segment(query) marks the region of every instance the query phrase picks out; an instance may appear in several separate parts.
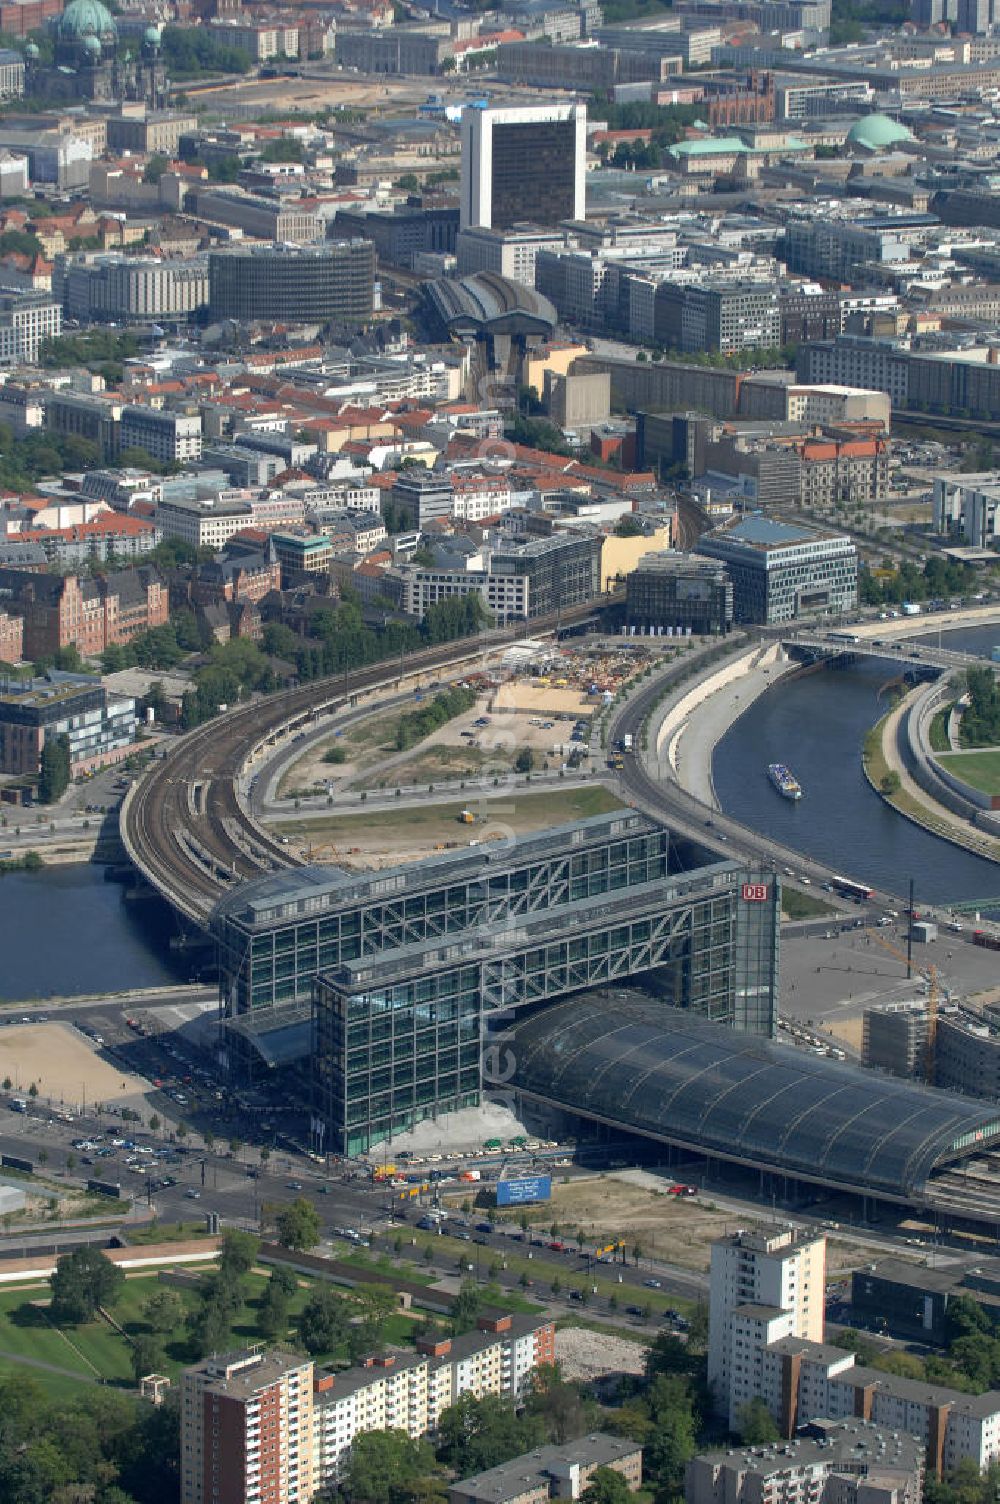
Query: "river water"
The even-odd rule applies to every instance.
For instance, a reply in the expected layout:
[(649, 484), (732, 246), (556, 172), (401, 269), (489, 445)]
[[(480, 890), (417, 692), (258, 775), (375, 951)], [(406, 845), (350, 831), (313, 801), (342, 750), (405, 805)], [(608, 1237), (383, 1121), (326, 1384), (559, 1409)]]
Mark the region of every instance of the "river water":
[[(823, 668), (797, 679), (779, 682), (742, 715), (716, 747), (713, 763), (714, 784), (722, 808), (733, 817), (848, 876), (903, 895), (912, 875), (918, 897), (929, 904), (1000, 895), (1000, 867), (935, 837), (892, 811), (868, 786), (861, 768), (861, 750), (865, 734), (884, 712), (883, 692), (898, 671), (889, 661), (862, 660), (847, 668)], [(1000, 636), (1000, 626), (960, 630), (942, 635), (942, 645), (987, 655)], [(793, 804), (776, 793), (767, 777), (767, 764), (776, 760), (787, 763), (803, 787), (803, 798)], [(937, 644), (937, 631), (925, 639)]]
[(121, 884), (104, 880), (104, 868), (90, 864), (51, 867), (34, 873), (11, 872), (0, 875), (0, 998), (16, 1000), (134, 988), (188, 980), (187, 966), (169, 950), (170, 920), (159, 903), (125, 901)]

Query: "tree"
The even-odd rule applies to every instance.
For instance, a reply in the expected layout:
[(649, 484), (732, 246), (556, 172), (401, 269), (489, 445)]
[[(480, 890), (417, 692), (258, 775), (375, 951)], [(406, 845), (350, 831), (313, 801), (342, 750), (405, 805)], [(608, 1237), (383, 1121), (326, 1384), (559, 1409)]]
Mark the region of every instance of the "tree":
[(166, 1335), (179, 1329), (184, 1319), (185, 1307), (180, 1295), (174, 1290), (167, 1288), (161, 1288), (153, 1292), (145, 1302), (142, 1308), (143, 1318), (154, 1333)]
[(203, 1357), (227, 1349), (231, 1340), (231, 1321), (225, 1310), (213, 1301), (204, 1301), (189, 1317), (188, 1325), (192, 1343), (199, 1357)]
[(438, 1457), (461, 1477), (494, 1467), (541, 1444), (545, 1438), (544, 1425), (538, 1417), (518, 1417), (512, 1403), (498, 1396), (484, 1395), (481, 1399), (468, 1392), (441, 1413), (438, 1430)]
[(297, 1327), (299, 1337), (308, 1352), (313, 1355), (331, 1353), (345, 1341), (350, 1327), (350, 1309), (343, 1297), (326, 1287), (319, 1287), (313, 1291), (298, 1318)]
[(623, 1475), (610, 1467), (599, 1467), (594, 1471), (587, 1485), (580, 1495), (581, 1504), (631, 1504), (632, 1494)]
[(256, 1261), (260, 1247), (260, 1240), (252, 1234), (235, 1229), (227, 1229), (223, 1235), (218, 1266), (219, 1271), (227, 1276), (239, 1278), (250, 1272)]
[(41, 755), (38, 795), (41, 803), (51, 804), (57, 801), (69, 785), (71, 774), (69, 737), (63, 734), (52, 737), (46, 736)]
[(452, 1305), (450, 1314), (452, 1335), (457, 1336), (474, 1329), (484, 1302), (484, 1293), (475, 1280), (467, 1279), (462, 1282), (459, 1292)]
[(156, 1336), (145, 1334), (134, 1338), (131, 1354), (131, 1362), (134, 1379), (137, 1387), (143, 1377), (162, 1370), (165, 1356), (162, 1344)]
[(525, 1406), (525, 1415), (539, 1419), (549, 1441), (561, 1444), (580, 1436), (591, 1427), (596, 1418), (596, 1408), (593, 1402), (585, 1397), (579, 1385), (563, 1378), (558, 1364), (538, 1366), (531, 1375)]
[(747, 1445), (764, 1445), (777, 1441), (780, 1435), (778, 1427), (763, 1400), (759, 1397), (754, 1397), (740, 1409), (737, 1418), (737, 1425), (742, 1441)]
[(534, 766), (534, 753), (530, 747), (525, 747), (519, 751), (515, 760), (514, 769), (516, 773), (530, 773)]
[(376, 1346), (382, 1339), (386, 1322), (391, 1314), (397, 1309), (397, 1300), (394, 1292), (384, 1285), (364, 1284), (355, 1288), (355, 1298), (361, 1310), (363, 1326), (366, 1332), (366, 1346)]
[(158, 1115), (154, 1113), (150, 1118), (149, 1123), (149, 1128), (154, 1134), (159, 1131), (161, 1124), (161, 1120)]
[(402, 1430), (370, 1431), (356, 1437), (352, 1444), (343, 1493), (353, 1504), (398, 1504), (424, 1493), (421, 1484), (435, 1476), (437, 1470), (430, 1444), (423, 1439), (413, 1440)]
[(50, 1280), (52, 1292), (52, 1310), (58, 1322), (81, 1323), (91, 1320), (99, 1308), (112, 1304), (124, 1284), (124, 1272), (107, 1260), (102, 1252), (91, 1246), (85, 1246), (59, 1258)]
[(263, 1335), (270, 1340), (287, 1337), (289, 1323), (290, 1301), (290, 1293), (283, 1282), (274, 1277), (280, 1273), (283, 1275), (289, 1272), (279, 1265), (273, 1269), (260, 1305), (258, 1324)]
[(306, 1198), (299, 1196), (278, 1214), (276, 1221), (278, 1241), (285, 1248), (295, 1251), (306, 1251), (316, 1245), (320, 1236), (320, 1218), (315, 1208)]
[(686, 1466), (696, 1451), (697, 1420), (690, 1384), (680, 1377), (658, 1376), (648, 1390), (648, 1404), (652, 1427), (644, 1449), (644, 1468), (650, 1478), (655, 1479), (659, 1490), (672, 1495), (682, 1490)]
[(881, 779), (879, 784), (880, 792), (885, 796), (890, 797), (898, 793), (901, 787), (901, 782), (899, 773), (894, 770), (889, 770)]

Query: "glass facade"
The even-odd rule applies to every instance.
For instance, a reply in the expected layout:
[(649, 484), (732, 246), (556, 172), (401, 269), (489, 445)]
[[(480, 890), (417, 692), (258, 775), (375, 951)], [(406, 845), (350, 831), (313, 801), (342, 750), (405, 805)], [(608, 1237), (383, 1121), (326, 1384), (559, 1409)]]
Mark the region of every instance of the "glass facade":
[(576, 212), (576, 120), (495, 123), (492, 132), (492, 185), (491, 224), (494, 229), (508, 229), (519, 222), (550, 226), (563, 219), (574, 219)]
[[(227, 1016), (309, 1000), (315, 974), (388, 950), (538, 912), (667, 876), (675, 865), (670, 832), (629, 810), (550, 830), (506, 848), (487, 846), (434, 858), (414, 866), (355, 876), (331, 868), (294, 869), (245, 884), (219, 902), (211, 925), (218, 949), (221, 1003)], [(686, 862), (706, 860), (700, 851)]]
[(602, 889), (570, 902), (558, 927), (547, 913), (521, 923), (480, 929), (443, 946), (438, 942), (386, 952), (372, 960), (349, 964), (316, 980), (313, 1028), (313, 1106), (326, 1123), (328, 1144), (340, 1152), (357, 1153), (426, 1117), (477, 1103), (481, 1089), (479, 1047), (492, 1022), (533, 1004), (640, 975), (659, 1000), (740, 1029), (773, 1033), (777, 978), (778, 884), (758, 881), (730, 868), (711, 867), (698, 874), (644, 882), (613, 898)]

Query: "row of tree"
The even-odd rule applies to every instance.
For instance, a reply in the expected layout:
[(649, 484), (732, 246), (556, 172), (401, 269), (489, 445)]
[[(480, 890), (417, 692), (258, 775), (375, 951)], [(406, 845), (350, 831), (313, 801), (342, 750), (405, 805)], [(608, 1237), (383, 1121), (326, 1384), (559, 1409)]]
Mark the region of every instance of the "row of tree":
[(992, 747), (1000, 745), (1000, 690), (994, 673), (988, 667), (971, 667), (966, 672), (965, 676), (969, 702), (962, 714), (960, 728), (962, 745), (966, 747)]
[(932, 555), (921, 568), (907, 559), (897, 566), (891, 558), (885, 558), (878, 573), (865, 568), (859, 571), (859, 600), (866, 605), (897, 605), (905, 601), (921, 602), (931, 599), (947, 599), (968, 594), (979, 588), (979, 577), (974, 569), (970, 566)]
[(453, 687), (435, 695), (431, 700), (419, 708), (400, 717), (396, 733), (396, 750), (405, 751), (445, 724), (471, 709), (477, 700), (475, 690)]

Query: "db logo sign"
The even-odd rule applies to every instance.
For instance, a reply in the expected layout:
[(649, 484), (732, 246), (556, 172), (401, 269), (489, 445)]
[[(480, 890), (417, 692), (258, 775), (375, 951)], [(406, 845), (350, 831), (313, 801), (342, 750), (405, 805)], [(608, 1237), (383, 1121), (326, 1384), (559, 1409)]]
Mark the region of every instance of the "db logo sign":
[(762, 903), (767, 901), (768, 897), (768, 885), (764, 884), (758, 884), (746, 883), (742, 885), (742, 899), (746, 902)]

